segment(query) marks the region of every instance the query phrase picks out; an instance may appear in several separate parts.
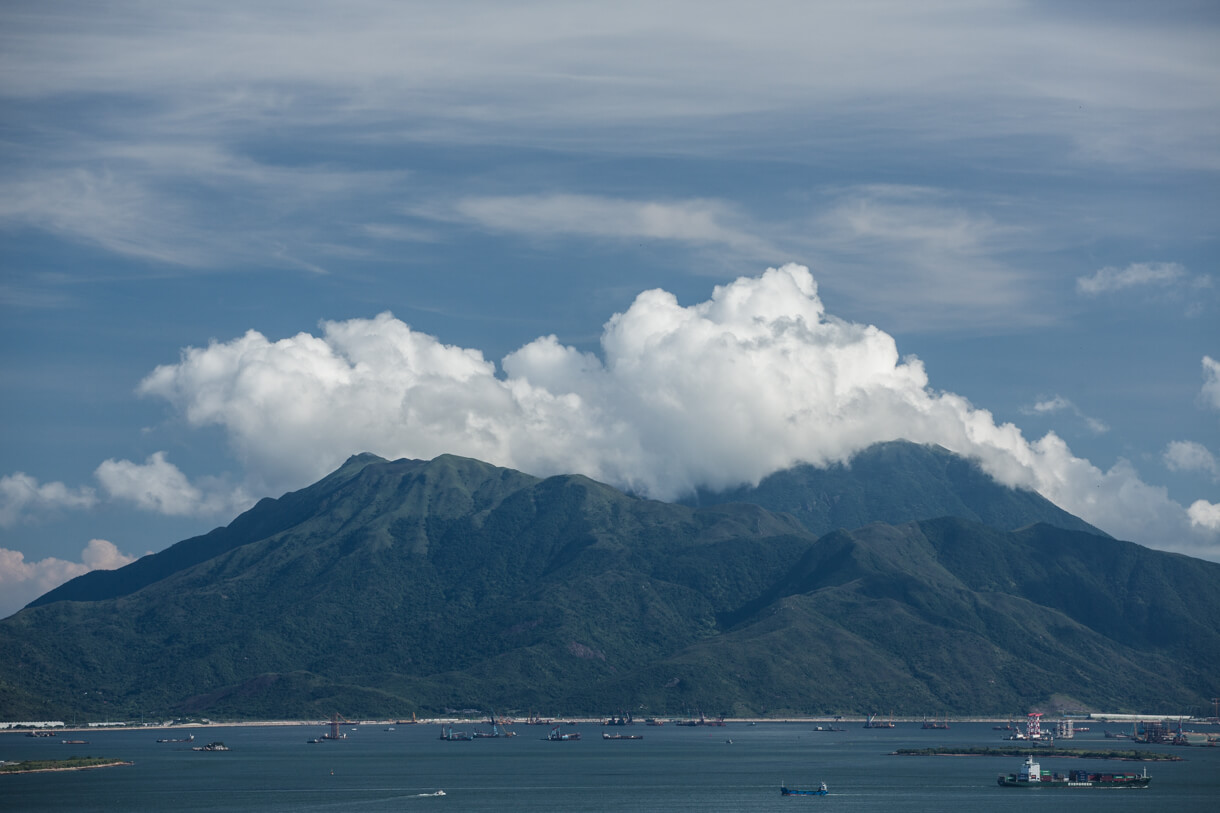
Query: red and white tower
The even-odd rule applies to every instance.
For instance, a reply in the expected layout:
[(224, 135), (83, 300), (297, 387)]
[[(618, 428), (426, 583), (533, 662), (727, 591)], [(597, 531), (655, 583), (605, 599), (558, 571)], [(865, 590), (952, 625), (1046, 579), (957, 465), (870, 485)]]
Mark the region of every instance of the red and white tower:
[(1027, 716), (1027, 738), (1031, 740), (1038, 740), (1042, 739), (1042, 735), (1040, 727), (1040, 719), (1043, 713), (1029, 713)]

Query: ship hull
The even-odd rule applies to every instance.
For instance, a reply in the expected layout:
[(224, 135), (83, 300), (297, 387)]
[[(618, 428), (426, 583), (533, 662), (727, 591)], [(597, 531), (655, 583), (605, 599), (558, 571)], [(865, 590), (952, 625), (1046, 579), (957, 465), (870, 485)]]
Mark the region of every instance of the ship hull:
[(1073, 770), (1063, 774), (1043, 770), (1032, 754), (1027, 756), (1019, 773), (1000, 774), (997, 779), (998, 786), (1031, 789), (1059, 789), (1129, 788), (1136, 789), (1148, 787), (1151, 780), (1146, 771), (1141, 774), (1110, 772), (1090, 772), (1086, 770)]
[(1053, 789), (1064, 788), (1069, 789), (1092, 788), (1127, 788), (1134, 789), (1147, 788), (1151, 780), (1142, 777), (1128, 780), (1086, 780), (1082, 781), (1060, 780), (1044, 780), (1036, 782), (1018, 780), (1011, 777), (999, 777), (997, 781), (1000, 786), (1033, 789)]

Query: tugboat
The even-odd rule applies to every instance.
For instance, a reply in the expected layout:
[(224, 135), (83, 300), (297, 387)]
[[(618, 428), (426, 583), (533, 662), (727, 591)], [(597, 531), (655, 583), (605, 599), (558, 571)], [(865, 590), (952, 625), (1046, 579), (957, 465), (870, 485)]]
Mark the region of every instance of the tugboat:
[(561, 732), (559, 727), (554, 727), (545, 739), (548, 741), (575, 741), (580, 740), (581, 736), (580, 732)]
[(1069, 771), (1067, 775), (1042, 771), (1039, 763), (1029, 754), (1018, 773), (1014, 774), (1000, 775), (997, 780), (999, 786), (1004, 787), (1039, 788), (1147, 788), (1151, 780), (1145, 768), (1142, 774), (1122, 773), (1093, 773), (1081, 770)]
[(828, 788), (825, 782), (821, 782), (817, 789), (794, 789), (781, 785), (781, 796), (823, 796), (828, 795)]

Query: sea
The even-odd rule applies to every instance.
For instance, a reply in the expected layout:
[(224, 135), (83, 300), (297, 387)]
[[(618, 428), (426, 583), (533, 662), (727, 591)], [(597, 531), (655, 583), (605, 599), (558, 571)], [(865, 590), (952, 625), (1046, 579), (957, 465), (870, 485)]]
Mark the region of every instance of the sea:
[[(860, 723), (838, 723), (844, 731), (818, 731), (812, 722), (731, 722), (722, 727), (564, 725), (560, 731), (581, 733), (581, 740), (546, 741), (547, 726), (516, 725), (514, 738), (443, 741), (437, 725), (344, 724), (340, 741), (308, 742), (327, 732), (326, 726), (246, 726), (194, 728), (194, 743), (157, 743), (157, 738), (186, 736), (183, 729), (97, 730), (34, 739), (19, 732), (0, 733), (0, 760), (63, 759), (72, 756), (114, 757), (132, 765), (77, 771), (0, 775), (0, 811), (172, 811), (421, 811), (502, 812), (592, 811), (786, 811), (801, 810), (937, 812), (946, 811), (1026, 812), (1220, 811), (1220, 747), (1138, 746), (1181, 756), (1182, 761), (1144, 763), (1040, 757), (1044, 770), (1147, 771), (1153, 780), (1149, 789), (1010, 789), (997, 786), (996, 776), (1019, 770), (1021, 757), (893, 755), (898, 748), (1007, 745), (989, 723), (952, 723), (948, 730), (924, 730), (919, 723), (898, 723), (894, 729), (864, 729)], [(1110, 740), (1096, 726), (1059, 745), (1083, 748), (1132, 747), (1128, 741)], [(815, 788), (822, 781), (830, 788), (825, 797), (782, 797), (779, 787)], [(190, 746), (222, 740), (229, 751), (195, 752)], [(642, 739), (604, 740), (601, 732), (642, 735)], [(457, 729), (490, 731), (487, 725), (465, 724)], [(88, 740), (86, 745), (62, 743), (68, 738)]]

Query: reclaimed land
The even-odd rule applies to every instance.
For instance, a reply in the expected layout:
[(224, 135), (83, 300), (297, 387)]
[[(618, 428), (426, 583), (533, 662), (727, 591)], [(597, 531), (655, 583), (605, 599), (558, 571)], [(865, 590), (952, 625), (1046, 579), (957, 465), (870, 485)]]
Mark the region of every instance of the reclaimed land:
[(1033, 749), (1018, 746), (997, 747), (936, 747), (912, 749), (898, 749), (891, 754), (905, 756), (1024, 756), (1031, 753), (1035, 753), (1041, 756), (1132, 761), (1183, 761), (1181, 756), (1158, 752), (1129, 749), (1125, 750), (1092, 750), (1048, 747), (1040, 746)]
[(119, 766), (131, 766), (133, 762), (99, 757), (71, 757), (63, 760), (33, 760), (0, 764), (0, 774), (9, 774), (54, 771), (79, 770)]

